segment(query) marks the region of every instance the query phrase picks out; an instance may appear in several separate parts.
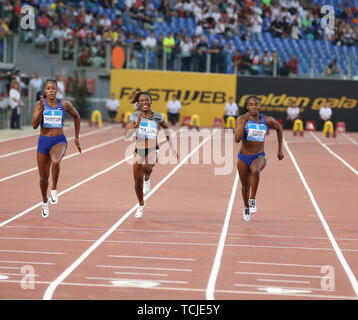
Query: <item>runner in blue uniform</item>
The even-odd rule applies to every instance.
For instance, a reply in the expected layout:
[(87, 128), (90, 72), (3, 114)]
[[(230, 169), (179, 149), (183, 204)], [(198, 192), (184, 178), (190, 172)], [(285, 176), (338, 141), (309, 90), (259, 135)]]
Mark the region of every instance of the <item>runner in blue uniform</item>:
[(264, 168), (268, 159), (264, 151), (264, 143), (267, 130), (271, 128), (277, 131), (278, 149), (277, 156), (280, 161), (285, 157), (282, 151), (282, 129), (279, 123), (272, 117), (260, 114), (259, 112), (260, 106), (260, 99), (256, 96), (252, 95), (247, 98), (245, 105), (248, 111), (237, 119), (235, 131), (235, 143), (242, 141), (241, 148), (238, 154), (238, 161), (237, 166), (242, 186), (242, 195), (244, 204), (243, 215), (245, 221), (249, 221), (252, 214), (257, 212), (256, 195), (260, 179), (260, 173)]
[(159, 158), (159, 148), (157, 138), (159, 129), (161, 128), (165, 130), (165, 136), (174, 155), (178, 158), (178, 156), (172, 144), (169, 133), (166, 129), (168, 129), (168, 126), (162, 114), (155, 112), (151, 110), (152, 99), (148, 92), (137, 92), (133, 97), (132, 101), (139, 110), (131, 115), (125, 132), (125, 137), (129, 138), (135, 131), (136, 137), (135, 160), (133, 166), (133, 171), (135, 183), (135, 189), (139, 204), (135, 216), (136, 218), (140, 218), (143, 213), (145, 205), (143, 194), (146, 194), (150, 192), (150, 177), (154, 166), (157, 162)]
[[(60, 170), (60, 163), (67, 149), (67, 141), (63, 131), (63, 126), (65, 113), (67, 112), (74, 118), (75, 138), (75, 143), (80, 153), (81, 149), (79, 140), (80, 124), (80, 117), (77, 111), (69, 101), (61, 100), (56, 98), (57, 88), (57, 84), (56, 80), (46, 80), (44, 90), (45, 94), (45, 98), (41, 96), (40, 101), (36, 102), (32, 118), (32, 125), (35, 130), (40, 125), (41, 127), (37, 151), (37, 160), (40, 179), (40, 187), (43, 200), (42, 207), (42, 217), (47, 218), (49, 214), (49, 203), (54, 204), (58, 203), (57, 192), (57, 186)], [(47, 197), (48, 187), (48, 183), (50, 172), (50, 166), (52, 177), (52, 187), (50, 191), (50, 198)]]

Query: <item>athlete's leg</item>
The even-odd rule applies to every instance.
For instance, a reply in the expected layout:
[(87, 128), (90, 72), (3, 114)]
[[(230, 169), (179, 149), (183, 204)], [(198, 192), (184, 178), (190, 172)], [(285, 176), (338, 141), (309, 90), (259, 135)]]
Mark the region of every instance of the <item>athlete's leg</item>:
[(151, 150), (146, 157), (145, 162), (145, 164), (143, 164), (144, 173), (144, 177), (146, 181), (150, 179), (150, 176), (152, 172), (153, 168), (157, 161), (157, 154), (156, 150)]
[(52, 182), (52, 190), (57, 190), (57, 185), (59, 177), (60, 169), (60, 163), (62, 159), (65, 154), (67, 148), (67, 144), (65, 143), (58, 143), (51, 148), (50, 153), (51, 164)]
[(250, 194), (250, 199), (255, 199), (260, 179), (260, 173), (264, 168), (266, 165), (267, 159), (265, 155), (262, 155), (254, 160), (251, 164), (250, 167), (250, 187), (251, 185)]
[(133, 173), (135, 185), (135, 190), (140, 207), (144, 205), (143, 192), (143, 182), (144, 172), (143, 165), (140, 160), (140, 156), (135, 154), (135, 160), (133, 166)]
[(48, 186), (48, 182), (50, 170), (51, 161), (49, 155), (38, 152), (37, 153), (37, 160), (38, 168), (40, 179), (40, 188), (42, 196), (43, 202), (43, 203), (47, 203), (48, 199), (47, 194)]
[(242, 187), (242, 195), (244, 203), (244, 205), (247, 209), (249, 207), (249, 203), (250, 183), (250, 171), (248, 167), (243, 161), (239, 160), (238, 159), (237, 166), (241, 183)]

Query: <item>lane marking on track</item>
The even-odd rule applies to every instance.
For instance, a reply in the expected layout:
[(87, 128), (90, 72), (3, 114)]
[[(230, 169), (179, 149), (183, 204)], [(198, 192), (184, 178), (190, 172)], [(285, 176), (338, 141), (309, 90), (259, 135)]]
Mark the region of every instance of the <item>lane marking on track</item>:
[[(92, 180), (97, 177), (111, 170), (127, 161), (128, 161), (134, 156), (132, 155), (128, 157), (97, 173), (87, 178), (67, 189), (59, 193), (58, 192), (58, 197), (78, 187), (87, 182)], [(13, 221), (28, 213), (29, 212), (42, 205), (42, 202), (39, 202), (39, 203), (23, 211), (17, 215), (1, 223), (0, 224), (0, 228)], [(116, 140), (120, 140), (124, 139), (124, 135), (123, 137), (116, 138), (110, 141)], [(65, 157), (67, 158), (78, 154), (80, 153), (76, 153), (68, 156)], [(92, 149), (99, 146), (94, 146), (87, 149), (86, 150), (90, 149), (94, 150)], [(101, 145), (105, 144), (109, 144), (111, 142), (109, 141), (106, 142)], [(158, 142), (160, 143), (166, 139), (162, 139), (162, 140)], [(189, 155), (185, 157), (189, 158), (190, 154)], [(147, 196), (151, 195), (151, 193), (150, 192)], [(209, 138), (208, 138), (204, 141), (206, 142)], [(84, 153), (84, 151), (81, 152)]]
[[(74, 185), (59, 193), (58, 192), (58, 197), (72, 190), (77, 188), (83, 184), (84, 184), (94, 179), (99, 176), (104, 174), (129, 160), (134, 156), (132, 155), (128, 157), (99, 172), (85, 179)], [(2, 227), (11, 222), (19, 218), (37, 208), (41, 206), (43, 202), (40, 202), (25, 210), (11, 218), (0, 223), (0, 227)]]
[[(289, 293), (285, 293), (285, 296), (309, 298), (338, 299), (344, 299), (357, 300), (357, 298), (350, 296), (341, 296), (329, 294), (325, 295), (320, 294), (305, 294)], [(154, 290), (168, 291), (181, 292), (186, 292), (203, 293), (207, 290), (201, 288), (179, 287), (172, 287), (156, 286), (151, 288), (147, 287), (143, 287), (143, 289)], [(80, 283), (64, 282), (60, 285), (67, 286), (87, 287), (94, 288), (92, 287), (105, 288), (113, 288), (112, 284), (85, 283)], [(223, 294), (238, 294), (261, 295), (273, 295), (266, 292), (254, 291), (225, 290), (216, 289), (216, 292)], [(18, 280), (0, 280), (0, 283), (10, 283), (19, 284), (22, 282)], [(51, 283), (47, 281), (36, 281), (36, 284), (42, 284), (47, 285)]]
[(37, 251), (32, 251), (16, 250), (8, 250), (0, 249), (0, 252), (17, 253), (22, 253), (35, 254), (39, 254), (56, 255), (65, 255), (65, 253), (59, 252), (53, 252)]
[[(165, 245), (186, 245), (193, 246), (212, 246), (217, 247), (217, 243), (204, 243), (182, 242), (163, 242), (135, 241), (109, 240), (105, 240), (104, 243), (122, 243), (143, 244), (154, 245), (152, 244)], [(225, 247), (239, 247), (271, 249), (292, 249), (303, 250), (330, 251), (334, 251), (334, 248), (316, 247), (308, 247), (286, 246), (274, 246), (254, 245), (250, 245), (226, 244)], [(47, 238), (25, 237), (0, 237), (0, 240), (18, 240), (47, 241), (55, 241), (78, 242), (96, 242), (98, 239), (86, 239), (64, 238)], [(358, 252), (358, 249), (342, 249), (342, 251), (347, 252)]]
[(238, 271), (233, 273), (236, 273), (234, 274), (251, 275), (257, 275), (270, 276), (285, 277), (289, 277), (306, 278), (315, 278), (320, 279), (322, 278), (321, 274), (320, 276), (306, 275), (285, 274), (281, 273), (268, 273), (250, 272), (244, 272)]
[(357, 146), (358, 146), (358, 142), (344, 133), (342, 135), (351, 142)]
[(171, 268), (150, 267), (132, 266), (122, 266), (104, 265), (98, 265), (95, 267), (102, 268), (112, 268), (117, 269), (115, 268), (128, 269), (135, 269), (152, 270), (156, 270), (169, 271), (188, 272), (192, 272), (192, 269)]
[[(122, 135), (121, 137), (110, 140), (105, 142), (88, 148), (83, 150), (82, 151), (81, 153), (77, 152), (77, 151), (69, 155), (65, 156), (62, 160), (64, 160), (68, 159), (72, 157), (81, 155), (85, 153), (107, 145), (113, 143), (117, 142), (117, 141), (125, 139), (124, 135), (123, 137)], [(8, 180), (27, 173), (34, 171), (38, 169), (37, 167), (33, 167), (33, 168), (14, 174), (4, 178), (1, 178), (0, 181), (1, 182)], [(160, 143), (164, 141), (165, 140), (162, 140), (158, 142)], [(181, 131), (182, 129), (178, 130)], [(0, 226), (1, 228), (1, 224)]]
[(33, 133), (35, 134), (24, 135), (20, 135), (22, 136), (8, 138), (2, 139), (1, 138), (0, 143), (5, 142), (16, 140), (18, 140), (30, 137), (38, 136), (40, 134), (38, 133)]
[[(35, 130), (39, 130), (39, 132), (35, 133), (27, 134), (13, 137), (1, 139), (0, 142), (6, 142), (16, 140), (20, 140), (26, 138), (32, 137), (34, 136), (38, 136), (40, 131), (39, 127), (38, 129), (33, 129)], [(88, 122), (81, 122), (81, 128), (84, 127), (88, 127)], [(74, 126), (70, 125), (72, 126), (66, 126), (65, 125), (64, 130), (67, 131), (67, 129), (74, 129)]]
[(345, 258), (332, 233), (329, 226), (325, 220), (321, 211), (317, 203), (311, 190), (308, 185), (304, 176), (294, 156), (284, 138), (283, 143), (300, 178), (309, 196), (315, 210), (325, 230), (339, 260), (348, 277), (350, 283), (354, 291), (356, 296), (358, 297), (358, 283), (356, 278)]
[(257, 280), (256, 278), (256, 281), (269, 282), (274, 282), (291, 283), (306, 284), (310, 284), (312, 282), (310, 281), (306, 281), (292, 280), (276, 279), (262, 279), (258, 278)]
[(315, 138), (317, 142), (331, 154), (339, 160), (354, 173), (358, 176), (358, 171), (355, 169), (341, 157), (334, 152), (324, 143), (311, 131), (310, 134)]
[(268, 265), (286, 266), (298, 267), (302, 267), (317, 268), (321, 268), (324, 266), (322, 265), (314, 265), (298, 264), (280, 263), (270, 262), (246, 261), (238, 261), (238, 263), (243, 264), (251, 264)]
[[(8, 157), (19, 154), (37, 149), (37, 146), (33, 146), (35, 147), (31, 147), (23, 149), (9, 153), (0, 155), (0, 159)], [(106, 131), (112, 128), (113, 127), (107, 127), (105, 128), (99, 129), (95, 131), (92, 131), (81, 134), (80, 138), (90, 136), (96, 134), (101, 133), (104, 131)], [(71, 141), (74, 140), (75, 136), (73, 136), (65, 139), (67, 139), (67, 141)]]
[(158, 276), (167, 277), (168, 275), (169, 274), (159, 273), (152, 273), (136, 272), (120, 272), (116, 271), (116, 272), (113, 273), (115, 274), (119, 274), (119, 275), (123, 274), (128, 275), (133, 275), (150, 276)]
[[(64, 160), (77, 156), (79, 156), (90, 151), (97, 149), (116, 142), (124, 139), (123, 135), (122, 137), (115, 138), (111, 140), (95, 145), (86, 149), (82, 150), (81, 154), (77, 151), (71, 154), (64, 157), (63, 158), (62, 160)], [(0, 182), (2, 182), (19, 176), (34, 171), (38, 169), (38, 167), (33, 167), (33, 168), (22, 171), (0, 179)]]
[(5, 263), (22, 264), (30, 264), (47, 265), (55, 265), (55, 263), (49, 262), (36, 262), (20, 261), (0, 260), (0, 263)]
[[(108, 229), (102, 228), (79, 227), (75, 227), (37, 226), (4, 226), (4, 228), (13, 229), (19, 229), (23, 228), (30, 229), (42, 229), (57, 230), (61, 230), (61, 234), (64, 230), (85, 231), (105, 231)], [(116, 231), (119, 233), (135, 232), (152, 233), (165, 233), (182, 234), (205, 235), (212, 236), (216, 236), (220, 234), (219, 232), (206, 232), (184, 231), (162, 230), (152, 230), (130, 229), (122, 229)], [(301, 236), (283, 235), (261, 234), (247, 234), (231, 233), (226, 234), (229, 236), (260, 237), (270, 237), (299, 239), (308, 240), (325, 240), (329, 241), (327, 237), (319, 237)], [(336, 240), (345, 241), (358, 241), (358, 238), (337, 238), (336, 236)], [(73, 234), (73, 232), (70, 233)]]
[[(261, 290), (267, 288), (274, 288), (288, 290), (307, 290), (314, 291), (331, 293), (336, 292), (336, 290), (328, 289), (317, 288), (295, 287), (282, 286), (278, 287), (278, 286), (275, 287), (271, 285), (267, 285), (255, 284), (234, 284), (235, 287), (243, 287), (256, 288), (256, 290)], [(290, 292), (286, 292), (284, 293), (288, 293)]]
[(186, 258), (168, 257), (162, 257), (144, 256), (137, 256), (119, 255), (108, 255), (109, 258), (127, 258), (140, 259), (163, 260), (167, 260), (186, 261), (196, 261), (196, 259), (190, 258)]
[[(54, 280), (46, 290), (43, 299), (48, 300), (52, 299), (53, 294), (56, 289), (61, 282), (69, 276), (89, 255), (111, 235), (138, 207), (138, 204), (136, 204), (128, 211), (104, 234), (89, 248), (77, 259), (58, 277)], [(197, 151), (209, 140), (211, 136), (206, 138), (197, 146), (185, 157), (181, 160), (179, 164), (171, 170), (169, 174), (162, 179), (144, 198), (144, 201), (152, 196), (160, 187)], [(117, 278), (113, 280), (118, 280)]]
[(221, 260), (225, 244), (226, 237), (232, 210), (238, 184), (239, 180), (239, 176), (237, 170), (236, 172), (235, 179), (233, 184), (232, 191), (229, 202), (226, 214), (225, 219), (217, 249), (213, 265), (210, 274), (206, 290), (206, 300), (214, 300), (214, 294), (215, 286), (218, 274), (220, 268)]
[(150, 282), (169, 283), (182, 284), (186, 284), (189, 282), (187, 281), (180, 281), (168, 280), (150, 279), (129, 279), (117, 278), (99, 277), (86, 277), (87, 280), (99, 280), (118, 281), (137, 281)]

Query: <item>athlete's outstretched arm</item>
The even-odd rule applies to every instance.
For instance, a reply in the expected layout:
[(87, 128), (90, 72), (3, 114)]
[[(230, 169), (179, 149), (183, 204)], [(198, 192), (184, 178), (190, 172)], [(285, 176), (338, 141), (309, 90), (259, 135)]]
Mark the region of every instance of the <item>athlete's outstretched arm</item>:
[(70, 101), (63, 101), (62, 104), (67, 112), (74, 118), (75, 137), (75, 142), (76, 146), (80, 153), (81, 153), (81, 149), (79, 140), (80, 126), (80, 116), (77, 110), (75, 109)]
[(41, 122), (42, 117), (44, 109), (44, 101), (42, 95), (39, 102), (38, 100), (35, 104), (34, 109), (34, 111), (32, 117), (32, 125), (34, 129), (38, 129), (37, 128)]
[(236, 121), (236, 125), (234, 131), (234, 139), (236, 143), (239, 143), (241, 140), (244, 134), (245, 126), (250, 117), (250, 115), (248, 112), (243, 115), (239, 117), (238, 118)]
[(277, 120), (272, 117), (268, 116), (264, 116), (265, 120), (270, 128), (276, 130), (277, 134), (278, 146), (278, 150), (277, 155), (279, 160), (282, 160), (284, 157), (284, 155), (282, 151), (282, 143), (283, 137), (281, 125), (277, 122)]
[(177, 159), (179, 158), (179, 154), (175, 151), (174, 146), (173, 146), (170, 134), (167, 123), (164, 121), (162, 121), (159, 125), (164, 129), (164, 133), (166, 137), (168, 143), (174, 155)]

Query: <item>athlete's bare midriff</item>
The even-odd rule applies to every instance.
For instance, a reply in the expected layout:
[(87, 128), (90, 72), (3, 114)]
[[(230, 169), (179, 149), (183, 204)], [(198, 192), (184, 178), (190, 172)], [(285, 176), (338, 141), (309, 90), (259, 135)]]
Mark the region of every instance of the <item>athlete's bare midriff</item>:
[(57, 136), (62, 134), (64, 133), (63, 128), (48, 128), (42, 127), (40, 131), (40, 133), (42, 136), (51, 137)]

